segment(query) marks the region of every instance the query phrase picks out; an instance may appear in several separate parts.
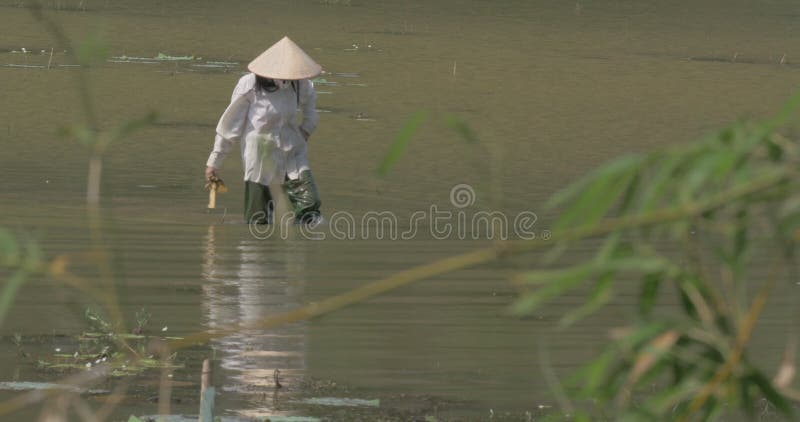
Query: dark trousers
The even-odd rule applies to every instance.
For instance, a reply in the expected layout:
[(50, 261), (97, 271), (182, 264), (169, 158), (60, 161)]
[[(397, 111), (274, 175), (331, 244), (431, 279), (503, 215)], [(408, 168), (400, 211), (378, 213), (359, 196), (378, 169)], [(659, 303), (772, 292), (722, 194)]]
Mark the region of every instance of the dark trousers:
[[(290, 206), (295, 216), (295, 221), (299, 223), (306, 223), (311, 222), (320, 215), (320, 209), (321, 203), (316, 185), (310, 171), (303, 171), (297, 180), (286, 179), (282, 186), (282, 190), (290, 202)], [(245, 190), (244, 217), (246, 222), (258, 224), (269, 224), (273, 223), (274, 203), (269, 187), (255, 182), (245, 181)]]

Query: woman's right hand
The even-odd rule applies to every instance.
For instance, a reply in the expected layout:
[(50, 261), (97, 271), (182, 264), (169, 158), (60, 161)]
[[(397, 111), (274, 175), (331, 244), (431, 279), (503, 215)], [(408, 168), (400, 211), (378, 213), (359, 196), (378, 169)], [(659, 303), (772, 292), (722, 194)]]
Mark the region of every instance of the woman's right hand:
[(214, 167), (206, 167), (205, 174), (206, 181), (207, 180), (212, 180), (212, 178), (218, 178), (218, 177), (216, 173), (217, 168), (216, 170)]

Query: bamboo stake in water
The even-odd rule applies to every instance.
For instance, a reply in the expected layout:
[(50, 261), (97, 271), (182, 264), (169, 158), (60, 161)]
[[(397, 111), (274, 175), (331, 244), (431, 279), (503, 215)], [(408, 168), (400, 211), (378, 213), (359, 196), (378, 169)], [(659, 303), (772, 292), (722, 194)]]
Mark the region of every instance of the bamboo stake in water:
[(211, 365), (209, 359), (204, 359), (202, 367), (200, 404), (198, 422), (213, 422), (214, 404), (214, 387), (210, 386), (211, 374)]

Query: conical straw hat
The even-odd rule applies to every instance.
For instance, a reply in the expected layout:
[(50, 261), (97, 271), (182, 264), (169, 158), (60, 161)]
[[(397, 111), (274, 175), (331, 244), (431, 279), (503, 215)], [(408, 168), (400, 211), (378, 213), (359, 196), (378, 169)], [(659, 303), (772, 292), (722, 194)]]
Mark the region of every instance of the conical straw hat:
[(315, 77), (321, 73), (322, 67), (312, 59), (295, 43), (287, 37), (284, 37), (248, 64), (248, 69), (253, 73), (260, 76), (273, 79), (295, 80)]

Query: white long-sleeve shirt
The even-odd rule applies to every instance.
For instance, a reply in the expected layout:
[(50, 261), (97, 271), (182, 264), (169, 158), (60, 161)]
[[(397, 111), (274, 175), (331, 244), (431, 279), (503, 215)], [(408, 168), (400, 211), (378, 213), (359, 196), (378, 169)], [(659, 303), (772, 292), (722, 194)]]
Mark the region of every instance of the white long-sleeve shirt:
[(216, 129), (216, 137), (213, 150), (207, 162), (207, 166), (219, 169), (234, 142), (240, 141), (244, 172), (244, 180), (268, 185), (274, 181), (281, 183), (287, 176), (291, 179), (297, 179), (301, 171), (309, 169), (307, 153), (307, 143), (297, 127), (296, 114), (298, 107), (302, 110), (303, 120), (300, 126), (309, 135), (315, 130), (318, 119), (316, 109), (316, 94), (312, 82), (308, 80), (298, 80), (298, 93), (291, 86), (269, 93), (256, 87), (256, 76), (250, 72), (239, 80), (233, 92), (230, 104), (221, 117)]

